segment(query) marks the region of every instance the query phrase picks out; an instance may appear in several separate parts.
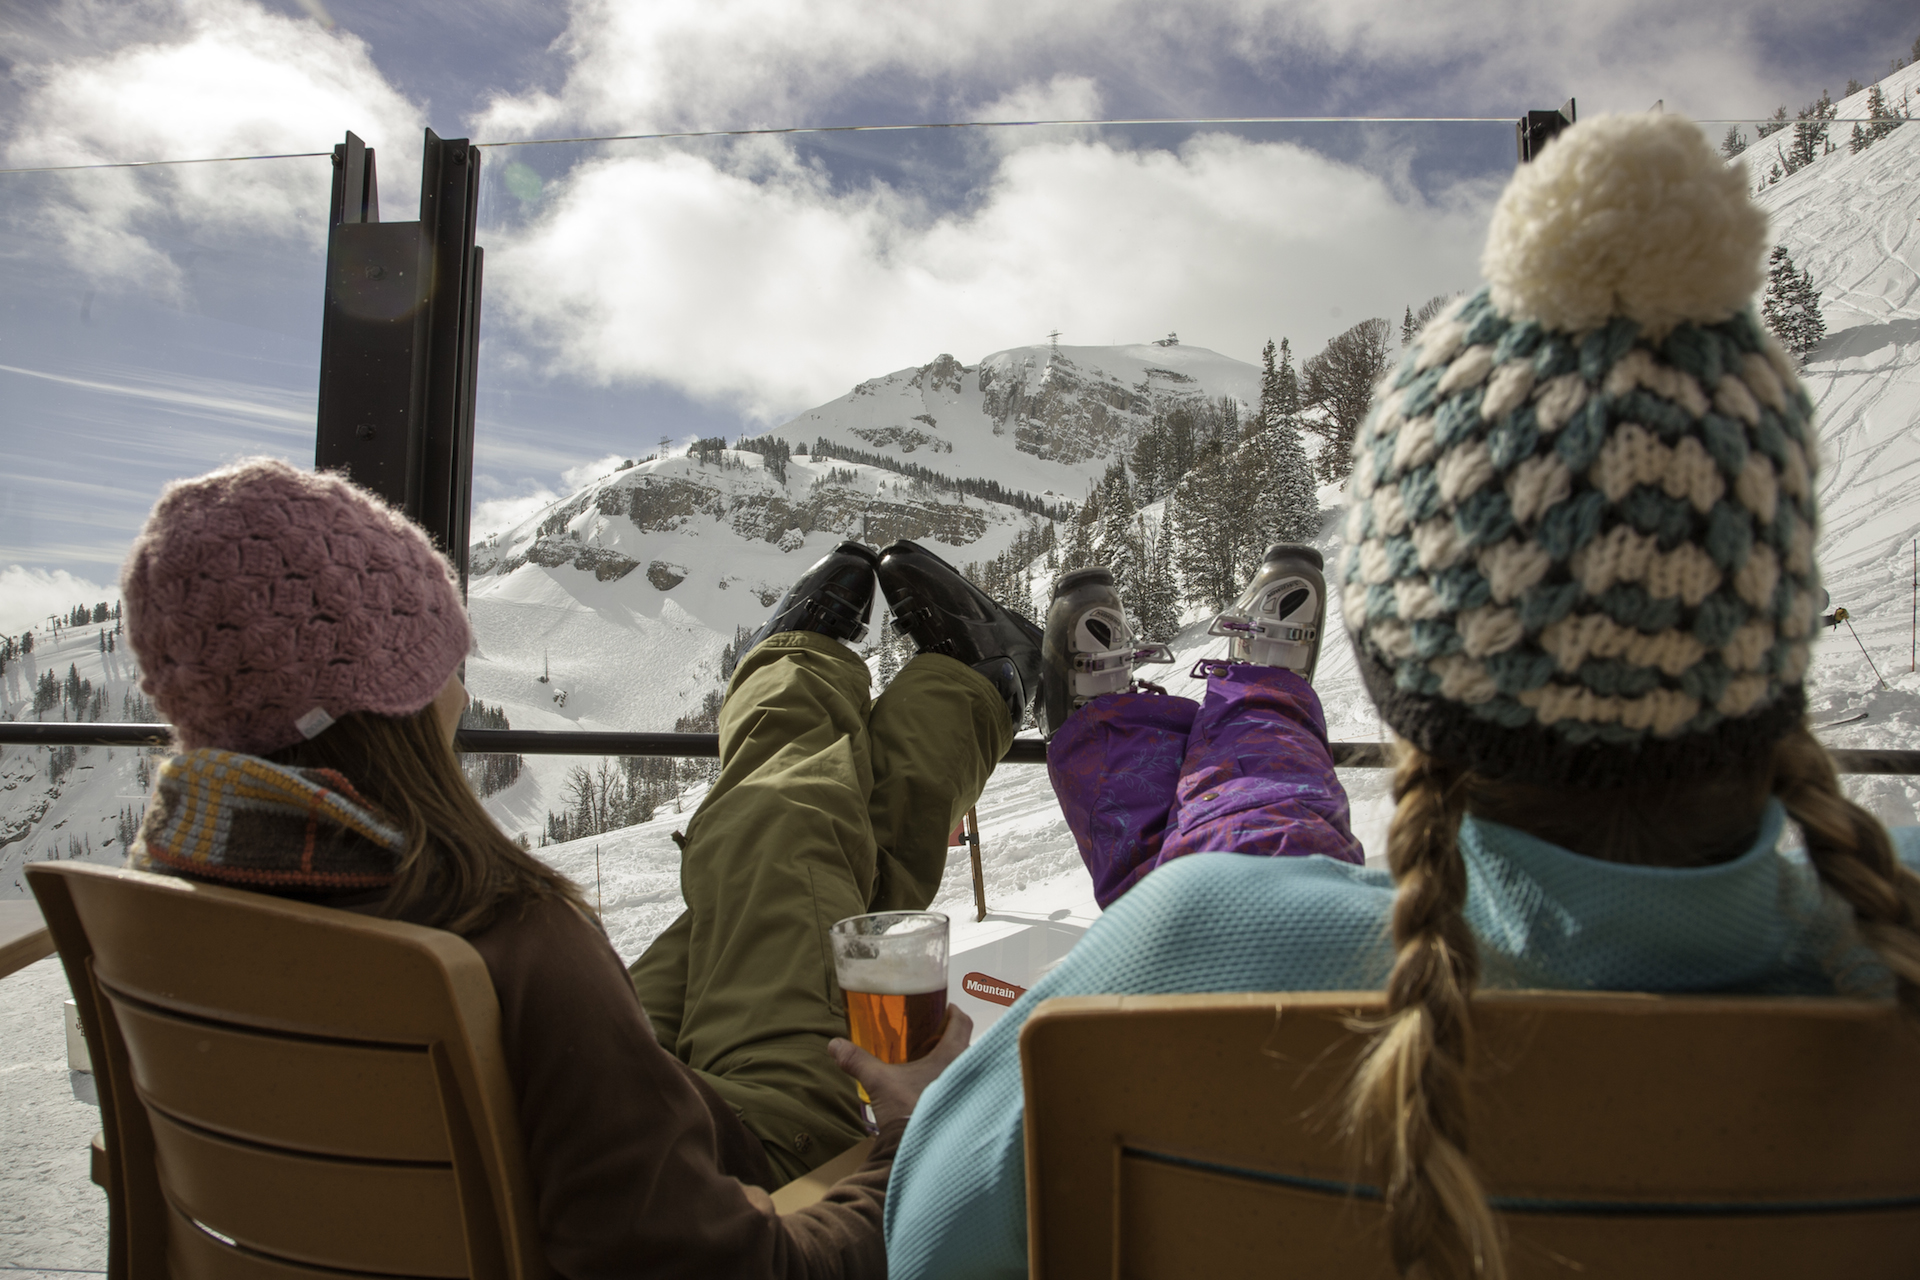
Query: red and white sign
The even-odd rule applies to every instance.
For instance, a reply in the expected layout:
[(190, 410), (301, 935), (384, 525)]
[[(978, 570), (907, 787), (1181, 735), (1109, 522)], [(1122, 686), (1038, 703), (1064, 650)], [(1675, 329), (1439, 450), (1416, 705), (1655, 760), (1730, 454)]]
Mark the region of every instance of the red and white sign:
[(1003, 1006), (1010, 1006), (1025, 992), (1025, 988), (976, 971), (965, 974), (960, 987), (967, 994)]

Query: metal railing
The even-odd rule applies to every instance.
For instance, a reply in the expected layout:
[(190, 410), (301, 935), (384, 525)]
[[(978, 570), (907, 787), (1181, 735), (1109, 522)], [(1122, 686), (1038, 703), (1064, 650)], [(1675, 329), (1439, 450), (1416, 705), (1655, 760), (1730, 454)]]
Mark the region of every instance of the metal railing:
[[(501, 730), (462, 729), (456, 735), (456, 749), (471, 754), (495, 754), (717, 758), (719, 751), (717, 733)], [(170, 745), (170, 726), (165, 724), (0, 722), (0, 745), (162, 747)], [(1920, 775), (1920, 751), (1835, 749), (1831, 753), (1841, 773), (1869, 775)], [(1385, 768), (1393, 765), (1391, 745), (1377, 742), (1330, 742), (1334, 765), (1344, 768)], [(1045, 744), (1036, 738), (1016, 738), (1003, 762), (1033, 766), (1046, 763)]]

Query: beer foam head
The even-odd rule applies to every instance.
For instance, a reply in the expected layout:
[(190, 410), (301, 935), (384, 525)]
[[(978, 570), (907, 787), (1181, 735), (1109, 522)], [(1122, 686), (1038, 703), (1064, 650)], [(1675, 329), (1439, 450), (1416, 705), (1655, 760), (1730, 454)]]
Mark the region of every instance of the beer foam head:
[(837, 976), (843, 990), (892, 995), (910, 995), (945, 989), (947, 984), (948, 920), (943, 914), (927, 912), (893, 912), (852, 917), (835, 923), (830, 932)]
[(947, 985), (945, 954), (937, 956), (920, 953), (915, 955), (860, 958), (835, 957), (839, 983), (843, 990), (888, 995), (912, 995), (945, 989)]

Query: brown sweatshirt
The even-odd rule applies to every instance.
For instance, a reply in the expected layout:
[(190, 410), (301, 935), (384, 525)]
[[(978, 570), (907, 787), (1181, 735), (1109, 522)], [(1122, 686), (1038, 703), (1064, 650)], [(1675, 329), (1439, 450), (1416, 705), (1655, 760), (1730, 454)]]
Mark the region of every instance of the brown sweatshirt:
[(772, 1176), (760, 1143), (718, 1096), (657, 1042), (619, 959), (600, 930), (564, 902), (540, 901), (507, 909), (491, 927), (467, 938), (485, 961), (499, 1000), (504, 1057), (514, 1085), (545, 1253), (553, 1270), (570, 1280), (636, 1277), (884, 1277), (883, 1194), (905, 1123), (883, 1127), (869, 1160), (818, 1203), (794, 1215), (776, 1215), (765, 1189)]

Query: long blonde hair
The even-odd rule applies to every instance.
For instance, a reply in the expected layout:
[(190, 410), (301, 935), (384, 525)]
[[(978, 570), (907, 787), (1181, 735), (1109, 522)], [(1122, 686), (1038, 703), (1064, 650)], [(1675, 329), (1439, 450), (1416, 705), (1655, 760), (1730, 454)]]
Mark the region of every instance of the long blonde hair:
[[(1397, 1269), (1439, 1280), (1470, 1277), (1502, 1280), (1506, 1272), (1500, 1232), (1468, 1153), (1467, 1085), (1474, 1058), (1470, 996), (1479, 976), (1478, 952), (1464, 918), (1468, 873), (1456, 839), (1461, 819), (1470, 810), (1488, 817), (1504, 805), (1535, 808), (1541, 791), (1484, 779), (1405, 744), (1392, 786), (1396, 807), (1388, 835), (1389, 864), (1398, 890), (1391, 919), (1396, 958), (1386, 986), (1387, 1016), (1374, 1032), (1349, 1094), (1348, 1123), (1363, 1151), (1376, 1162), (1384, 1192), (1389, 1248)], [(1859, 931), (1894, 976), (1898, 1001), (1909, 1015), (1920, 1020), (1920, 878), (1897, 862), (1888, 833), (1874, 817), (1843, 795), (1832, 759), (1802, 722), (1780, 740), (1759, 769), (1733, 772), (1704, 786), (1709, 795), (1777, 797), (1805, 834), (1809, 857), (1822, 882), (1851, 908)], [(1700, 861), (1680, 838), (1665, 849), (1649, 847), (1648, 839), (1624, 841), (1633, 847), (1592, 851), (1622, 861), (1684, 865)], [(1637, 796), (1557, 788), (1560, 811), (1617, 809)], [(1687, 788), (1655, 788), (1656, 800), (1684, 801)]]
[(270, 754), (269, 759), (290, 767), (332, 769), (348, 779), (356, 790), (405, 833), (407, 845), (399, 860), (396, 878), (379, 908), (380, 915), (467, 935), (488, 927), (508, 903), (538, 899), (562, 899), (593, 917), (577, 885), (511, 842), (476, 798), (443, 731), (434, 704), (409, 716), (390, 717), (361, 712), (347, 714), (317, 737)]

